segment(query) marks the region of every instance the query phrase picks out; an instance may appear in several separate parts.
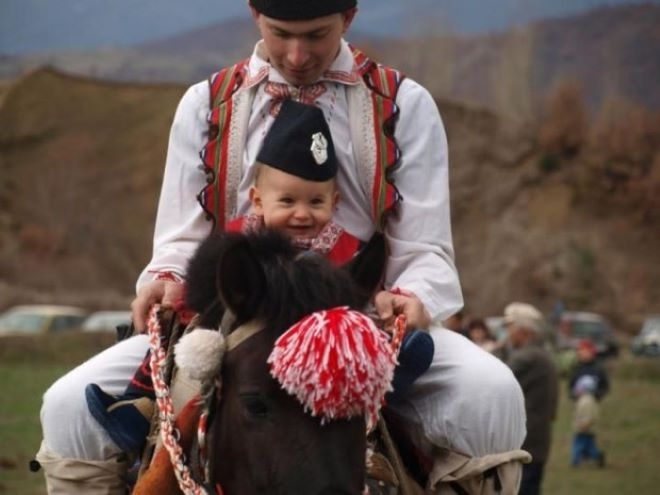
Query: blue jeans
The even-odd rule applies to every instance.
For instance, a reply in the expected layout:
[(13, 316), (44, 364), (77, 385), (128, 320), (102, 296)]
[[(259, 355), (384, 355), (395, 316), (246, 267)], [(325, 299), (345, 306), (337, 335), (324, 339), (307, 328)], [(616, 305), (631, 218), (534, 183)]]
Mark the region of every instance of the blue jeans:
[(590, 433), (576, 433), (573, 438), (572, 449), (572, 455), (571, 466), (578, 466), (582, 459), (586, 459), (601, 460), (603, 455), (601, 450), (597, 447), (594, 434)]

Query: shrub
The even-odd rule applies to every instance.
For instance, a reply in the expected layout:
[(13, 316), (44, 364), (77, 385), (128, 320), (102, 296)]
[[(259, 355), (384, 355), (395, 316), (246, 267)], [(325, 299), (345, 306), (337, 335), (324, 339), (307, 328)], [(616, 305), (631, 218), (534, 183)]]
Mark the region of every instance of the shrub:
[(660, 114), (653, 114), (647, 110), (621, 100), (609, 100), (604, 106), (595, 122), (590, 141), (591, 146), (601, 165), (601, 172), (614, 183), (646, 178), (651, 175), (655, 157), (660, 147)]
[(553, 155), (559, 159), (573, 157), (579, 153), (588, 140), (588, 119), (583, 97), (581, 86), (575, 82), (564, 80), (558, 84), (550, 94), (546, 103), (540, 126), (538, 139), (541, 150), (546, 154)]

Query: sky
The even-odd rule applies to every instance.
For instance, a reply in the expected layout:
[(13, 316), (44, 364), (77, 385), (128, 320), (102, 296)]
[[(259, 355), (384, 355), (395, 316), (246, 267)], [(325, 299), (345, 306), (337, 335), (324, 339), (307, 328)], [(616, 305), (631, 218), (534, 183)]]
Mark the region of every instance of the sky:
[[(127, 47), (144, 42), (169, 36), (238, 17), (247, 18), (246, 0), (0, 0), (0, 54), (18, 54), (66, 51), (92, 51), (105, 48)], [(436, 34), (440, 28), (453, 33), (477, 34), (524, 24), (530, 20), (574, 14), (597, 6), (627, 4), (645, 2), (638, 0), (357, 0), (360, 12), (351, 30), (372, 34), (402, 36), (432, 28)], [(647, 3), (660, 3), (660, 0), (647, 0)]]

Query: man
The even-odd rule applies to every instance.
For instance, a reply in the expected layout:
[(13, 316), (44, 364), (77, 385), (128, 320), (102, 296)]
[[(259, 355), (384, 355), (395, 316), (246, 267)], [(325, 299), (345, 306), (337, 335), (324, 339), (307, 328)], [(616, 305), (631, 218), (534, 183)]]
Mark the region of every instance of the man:
[(543, 345), (542, 339), (543, 325), (543, 315), (533, 306), (525, 303), (513, 302), (504, 309), (504, 321), (507, 329), (510, 352), (506, 360), (523, 389), (527, 419), (527, 435), (522, 447), (532, 455), (532, 462), (523, 466), (523, 474), (519, 495), (540, 495), (544, 471), (550, 448), (552, 432), (552, 423), (556, 415), (558, 403), (558, 375), (553, 359)]
[[(256, 156), (283, 99), (290, 98), (321, 107), (328, 122), (340, 166), (336, 180), (342, 198), (335, 215), (335, 221), (358, 239), (367, 240), (378, 228), (384, 231), (390, 251), (383, 289), (373, 301), (380, 320), (389, 321), (395, 314), (405, 314), (409, 328), (427, 328), (431, 320), (439, 322), (461, 309), (463, 302), (454, 260), (450, 224), (446, 135), (432, 96), (420, 85), (391, 69), (377, 66), (342, 40), (357, 12), (355, 0), (249, 0), (250, 11), (262, 37), (250, 58), (216, 74), (210, 81), (193, 85), (183, 96), (173, 121), (155, 229), (153, 257), (137, 281), (137, 295), (132, 305), (135, 329), (145, 331), (145, 314), (152, 304), (174, 305), (182, 298), (182, 280), (188, 259), (200, 241), (214, 228), (222, 228), (231, 218), (247, 214)], [(89, 415), (83, 396), (84, 385), (93, 382), (112, 395), (121, 394), (147, 350), (147, 339), (141, 334), (115, 345), (62, 377), (45, 394), (41, 415), (44, 437), (38, 459), (44, 467), (50, 494), (84, 489), (84, 493), (123, 493), (120, 478), (126, 467), (125, 457)], [(435, 333), (436, 369), (464, 370), (466, 362), (481, 360), (480, 350), (454, 348), (453, 337), (445, 338), (446, 329)], [(478, 383), (494, 396), (509, 399), (513, 388), (509, 375), (491, 363), (486, 378)], [(443, 389), (454, 396), (479, 392), (448, 379)], [(455, 430), (457, 435), (490, 436), (481, 429), (499, 427), (490, 423)], [(524, 433), (524, 422), (505, 443), (518, 447), (518, 437)]]

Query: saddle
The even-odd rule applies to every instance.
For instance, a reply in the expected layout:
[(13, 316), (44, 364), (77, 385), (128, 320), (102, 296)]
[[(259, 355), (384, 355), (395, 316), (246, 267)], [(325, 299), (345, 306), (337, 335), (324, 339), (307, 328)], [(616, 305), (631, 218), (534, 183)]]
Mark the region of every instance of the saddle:
[[(368, 448), (366, 459), (367, 481), (370, 495), (423, 495), (427, 477), (421, 465), (413, 454), (412, 446), (407, 440), (401, 430), (392, 423), (388, 423), (387, 414), (381, 413), (377, 427), (367, 438)], [(399, 446), (402, 441), (405, 445)]]

